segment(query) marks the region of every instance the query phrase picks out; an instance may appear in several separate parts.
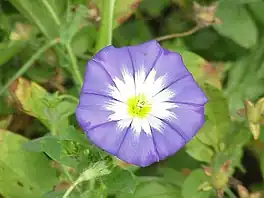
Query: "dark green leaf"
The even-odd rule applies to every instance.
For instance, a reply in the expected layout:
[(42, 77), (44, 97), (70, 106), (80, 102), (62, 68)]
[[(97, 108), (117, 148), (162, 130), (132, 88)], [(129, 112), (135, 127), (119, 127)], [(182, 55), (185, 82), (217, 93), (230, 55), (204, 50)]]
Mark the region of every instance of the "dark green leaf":
[(239, 5), (234, 2), (236, 1), (220, 1), (219, 5), (218, 5), (216, 13), (216, 17), (220, 18), (221, 22), (221, 24), (214, 25), (214, 27), (218, 32), (224, 36), (228, 37), (235, 41), (238, 44), (246, 48), (249, 48), (253, 46), (257, 43), (258, 35), (258, 31), (256, 25), (248, 12), (244, 6), (245, 5)]

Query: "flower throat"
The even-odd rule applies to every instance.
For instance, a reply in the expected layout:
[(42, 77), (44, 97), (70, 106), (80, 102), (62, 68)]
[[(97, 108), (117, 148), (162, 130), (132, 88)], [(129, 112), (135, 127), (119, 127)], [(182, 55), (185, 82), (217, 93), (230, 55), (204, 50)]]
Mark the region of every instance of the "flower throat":
[(134, 97), (129, 98), (127, 101), (128, 114), (133, 117), (144, 118), (146, 117), (151, 110), (151, 106), (148, 102), (144, 94), (140, 94)]

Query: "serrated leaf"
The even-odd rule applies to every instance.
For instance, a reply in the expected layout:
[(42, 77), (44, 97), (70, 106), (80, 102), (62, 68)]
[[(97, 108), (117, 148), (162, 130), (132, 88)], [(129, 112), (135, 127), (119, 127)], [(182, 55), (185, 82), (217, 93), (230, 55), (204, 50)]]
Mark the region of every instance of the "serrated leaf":
[(242, 47), (249, 48), (253, 46), (257, 43), (258, 35), (258, 31), (256, 25), (248, 12), (244, 6), (244, 5), (237, 4), (233, 1), (220, 1), (216, 11), (216, 17), (220, 19), (221, 23), (213, 26), (219, 33), (226, 37), (230, 38), (238, 44), (242, 46)]
[(40, 153), (32, 153), (25, 151), (21, 148), (21, 144), (27, 142), (27, 139), (19, 135), (4, 130), (0, 130), (0, 176), (0, 190), (1, 194), (5, 197), (24, 197), (31, 198), (41, 197), (43, 194), (52, 189), (57, 180), (55, 170), (51, 168), (49, 159), (44, 154)]
[(199, 191), (198, 189), (201, 184), (210, 180), (209, 179), (204, 173), (203, 170), (199, 169), (196, 169), (187, 177), (183, 184), (182, 190), (182, 194), (183, 198), (208, 198), (211, 196), (212, 192), (213, 191)]

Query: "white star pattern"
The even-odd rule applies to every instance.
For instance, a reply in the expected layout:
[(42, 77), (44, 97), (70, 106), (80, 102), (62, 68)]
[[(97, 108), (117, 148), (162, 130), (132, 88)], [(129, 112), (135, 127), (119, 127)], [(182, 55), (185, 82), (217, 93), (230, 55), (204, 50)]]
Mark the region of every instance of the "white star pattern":
[[(109, 121), (117, 121), (117, 125), (120, 129), (124, 129), (131, 126), (136, 135), (139, 135), (142, 130), (148, 135), (152, 135), (151, 130), (152, 127), (156, 129), (157, 131), (162, 132), (162, 127), (163, 123), (162, 120), (166, 120), (177, 119), (176, 115), (169, 109), (178, 107), (175, 103), (169, 102), (175, 95), (175, 93), (165, 88), (166, 76), (161, 76), (156, 78), (156, 72), (154, 68), (147, 74), (144, 70), (143, 65), (140, 70), (135, 73), (135, 77), (125, 69), (122, 70), (122, 79), (117, 78), (113, 78), (115, 85), (108, 85), (109, 89), (109, 95), (117, 100), (112, 101), (108, 101), (104, 106), (105, 109), (113, 112), (109, 117)], [(139, 94), (143, 94), (150, 105), (151, 103), (151, 110), (146, 117), (142, 118), (130, 116), (128, 112), (128, 107), (126, 103), (129, 98), (134, 97)], [(123, 68), (127, 68), (124, 65)]]

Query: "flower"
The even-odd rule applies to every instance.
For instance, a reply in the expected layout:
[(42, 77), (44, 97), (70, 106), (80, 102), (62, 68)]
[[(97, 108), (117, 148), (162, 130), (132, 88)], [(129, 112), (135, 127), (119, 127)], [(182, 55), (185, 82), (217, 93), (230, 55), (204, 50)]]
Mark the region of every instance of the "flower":
[(185, 67), (179, 54), (164, 49), (155, 41), (150, 41), (139, 45), (117, 48), (110, 46), (104, 48), (100, 51), (88, 62), (85, 74), (85, 78), (81, 92), (79, 104), (76, 110), (76, 117), (79, 124), (86, 134), (89, 139), (96, 145), (111, 154), (128, 163), (143, 167), (164, 159), (173, 154), (189, 141), (204, 124), (204, 106), (207, 101), (206, 97), (194, 80), (191, 74)]

